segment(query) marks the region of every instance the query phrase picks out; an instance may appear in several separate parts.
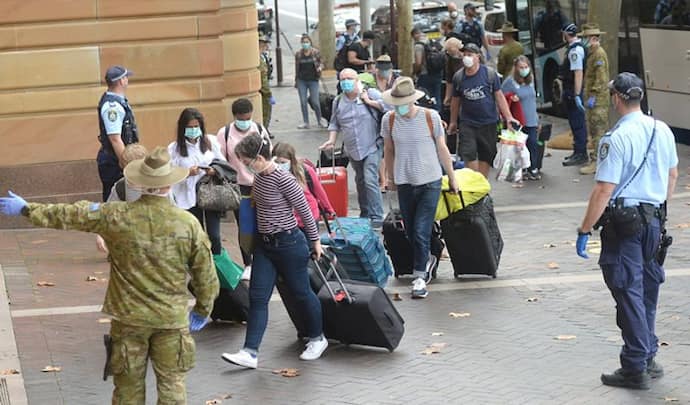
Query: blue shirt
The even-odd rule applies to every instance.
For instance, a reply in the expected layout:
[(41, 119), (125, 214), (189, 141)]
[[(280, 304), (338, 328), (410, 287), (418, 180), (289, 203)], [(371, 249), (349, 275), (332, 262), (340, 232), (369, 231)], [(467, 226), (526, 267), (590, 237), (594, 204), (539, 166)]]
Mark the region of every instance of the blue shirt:
[(597, 170), (595, 179), (599, 181), (617, 184), (611, 198), (623, 197), (625, 206), (637, 205), (642, 202), (658, 205), (666, 200), (669, 176), (669, 170), (678, 166), (678, 160), (674, 136), (670, 129), (664, 122), (656, 120), (656, 136), (650, 147), (645, 164), (630, 183), (630, 180), (642, 162), (651, 139), (655, 121), (652, 117), (645, 116), (642, 112), (633, 112), (622, 117), (613, 129), (605, 134), (599, 142)]
[[(349, 157), (355, 161), (360, 161), (378, 150), (377, 140), (380, 135), (378, 131), (378, 114), (373, 107), (369, 107), (363, 102), (359, 96), (351, 101), (345, 94), (341, 94), (333, 100), (332, 114), (328, 129), (330, 131), (339, 131), (342, 135), (345, 151)], [(382, 105), (380, 92), (368, 91), (369, 98), (377, 102)]]
[(519, 84), (511, 75), (502, 83), (501, 90), (505, 93), (514, 93), (519, 97), (519, 101), (522, 108), (525, 120), (525, 127), (537, 127), (539, 120), (537, 112), (537, 104), (536, 91), (534, 86), (534, 82), (527, 84)]
[[(123, 122), (125, 117), (125, 110), (123, 106), (116, 102), (105, 102), (101, 108), (100, 112), (105, 128), (107, 134), (121, 134)], [(122, 104), (126, 104), (127, 102), (123, 96), (112, 92), (106, 92), (118, 98)]]
[[(584, 66), (585, 52), (583, 47), (579, 46), (573, 46), (568, 52), (568, 56), (570, 63), (570, 71), (584, 70)], [(582, 42), (579, 38), (573, 42)]]
[(480, 65), (479, 70), (472, 76), (465, 74), (464, 68), (455, 73), (453, 77), (453, 96), (461, 98), (460, 122), (466, 122), (473, 125), (479, 125), (496, 124), (498, 121), (498, 115), (496, 102), (494, 92), (500, 90), (500, 80), (496, 71), (490, 79), (488, 70), (485, 65)]

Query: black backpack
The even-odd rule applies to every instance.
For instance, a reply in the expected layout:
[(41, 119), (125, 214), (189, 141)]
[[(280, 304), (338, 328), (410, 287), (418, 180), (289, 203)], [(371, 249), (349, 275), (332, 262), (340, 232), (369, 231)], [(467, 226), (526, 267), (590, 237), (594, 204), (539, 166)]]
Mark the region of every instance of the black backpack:
[(348, 57), (348, 52), (350, 47), (354, 41), (348, 40), (338, 52), (334, 60), (333, 66), (336, 71), (340, 71), (345, 68), (349, 66)]
[(443, 72), (445, 68), (446, 60), (445, 52), (440, 42), (436, 40), (429, 40), (424, 46), (425, 58), (425, 62), (428, 73), (433, 74), (437, 74)]

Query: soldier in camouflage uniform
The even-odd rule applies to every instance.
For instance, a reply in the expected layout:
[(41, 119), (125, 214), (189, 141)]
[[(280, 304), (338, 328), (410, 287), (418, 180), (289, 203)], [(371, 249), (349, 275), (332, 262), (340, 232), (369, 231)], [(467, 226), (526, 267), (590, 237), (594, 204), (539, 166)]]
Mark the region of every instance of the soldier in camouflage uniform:
[(264, 127), (268, 128), (270, 123), (272, 112), (272, 106), (275, 102), (272, 92), (269, 86), (269, 81), (271, 72), (270, 61), (268, 54), (268, 47), (271, 41), (267, 38), (263, 37), (259, 39), (260, 61), (259, 69), (261, 76), (261, 87), (259, 91), (261, 95), (262, 104), (263, 124)]
[(196, 304), (189, 316), (192, 330), (197, 330), (205, 325), (220, 286), (213, 264), (209, 239), (195, 217), (189, 213), (172, 205), (166, 196), (171, 186), (187, 176), (188, 170), (171, 166), (169, 156), (165, 148), (157, 148), (144, 159), (136, 160), (127, 165), (123, 173), (128, 182), (141, 188), (144, 195), (135, 202), (92, 203), (84, 200), (73, 204), (48, 204), (28, 203), (10, 191), (8, 197), (0, 198), (0, 212), (6, 215), (24, 215), (36, 226), (100, 233), (109, 246), (110, 278), (102, 311), (113, 317), (111, 328), (112, 341), (111, 368), (114, 378), (113, 404), (145, 405), (147, 359), (151, 358), (157, 382), (158, 404), (186, 404), (185, 376), (195, 363), (195, 343), (190, 334), (190, 325), (187, 318), (187, 274), (191, 275), (191, 284), (196, 296)]
[(586, 100), (586, 117), (587, 131), (592, 139), (593, 151), (591, 155), (591, 162), (579, 169), (580, 174), (587, 175), (596, 173), (597, 149), (599, 141), (609, 128), (609, 108), (610, 98), (607, 85), (609, 81), (609, 69), (607, 55), (600, 43), (600, 36), (606, 32), (600, 32), (598, 24), (583, 24), (583, 30), (579, 35), (585, 38), (585, 42), (587, 49), (587, 55), (584, 82), (584, 91)]

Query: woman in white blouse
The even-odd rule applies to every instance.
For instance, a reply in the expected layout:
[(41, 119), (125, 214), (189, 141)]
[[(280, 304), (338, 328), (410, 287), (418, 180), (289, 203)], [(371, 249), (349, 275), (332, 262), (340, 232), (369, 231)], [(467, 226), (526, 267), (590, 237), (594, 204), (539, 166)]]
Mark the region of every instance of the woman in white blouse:
[(171, 156), (173, 165), (189, 168), (189, 175), (185, 180), (173, 186), (172, 191), (177, 206), (195, 215), (207, 232), (212, 244), (212, 252), (215, 256), (221, 253), (221, 247), (220, 224), (221, 212), (215, 211), (202, 210), (196, 206), (196, 184), (205, 174), (214, 175), (214, 170), (208, 167), (214, 159), (226, 160), (223, 156), (215, 136), (206, 135), (203, 115), (195, 108), (185, 108), (178, 119), (177, 130), (177, 139), (168, 146), (168, 150)]

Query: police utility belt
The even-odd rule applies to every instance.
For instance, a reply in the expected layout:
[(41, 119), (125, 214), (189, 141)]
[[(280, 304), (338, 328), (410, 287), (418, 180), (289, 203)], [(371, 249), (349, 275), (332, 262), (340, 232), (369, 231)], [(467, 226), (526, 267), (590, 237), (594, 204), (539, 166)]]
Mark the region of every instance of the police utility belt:
[(623, 204), (624, 198), (617, 198), (605, 210), (603, 214), (594, 227), (596, 229), (603, 227), (607, 238), (621, 239), (633, 236), (639, 233), (644, 226), (651, 224), (654, 218), (657, 218), (662, 224), (665, 220), (665, 212), (661, 208), (649, 203), (641, 203), (638, 205), (625, 207)]

